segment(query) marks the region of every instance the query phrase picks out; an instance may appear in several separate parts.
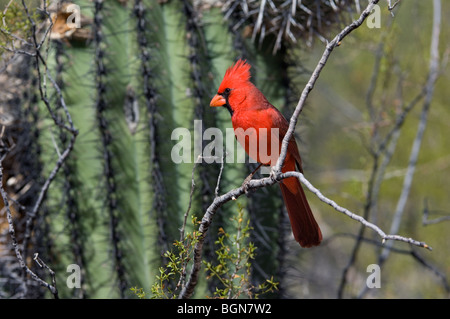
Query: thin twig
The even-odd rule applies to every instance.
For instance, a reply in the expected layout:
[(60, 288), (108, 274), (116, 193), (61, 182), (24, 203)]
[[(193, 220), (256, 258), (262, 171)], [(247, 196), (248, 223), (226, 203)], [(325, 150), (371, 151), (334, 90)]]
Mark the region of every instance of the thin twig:
[[(47, 8), (45, 1), (44, 2), (42, 11), (47, 17), (50, 22), (49, 27), (44, 32), (41, 41), (37, 39), (39, 31), (37, 29), (36, 23), (32, 17), (25, 1), (26, 0), (22, 0), (22, 4), (27, 18), (31, 25), (31, 31), (32, 45), (34, 46), (32, 54), (24, 53), (25, 54), (34, 56), (35, 60), (35, 66), (37, 73), (38, 87), (41, 99), (46, 106), (49, 114), (56, 125), (67, 131), (71, 134), (71, 138), (65, 150), (60, 155), (54, 167), (45, 181), (40, 190), (35, 203), (31, 211), (26, 214), (26, 225), (23, 243), (23, 252), (18, 248), (13, 229), (10, 232), (13, 243), (16, 242), (15, 248), (17, 258), (21, 266), (24, 271), (23, 276), (27, 273), (35, 280), (52, 291), (53, 295), (57, 298), (57, 291), (55, 287), (47, 283), (41, 279), (35, 274), (25, 265), (23, 259), (27, 260), (28, 244), (32, 234), (34, 222), (52, 182), (68, 157), (73, 149), (78, 132), (74, 126), (69, 112), (61, 91), (59, 87), (52, 77), (47, 67), (46, 59), (41, 55), (40, 50), (48, 35), (50, 30), (53, 26)], [(68, 125), (64, 123), (60, 123), (48, 100), (47, 95), (46, 79), (49, 79), (59, 98), (59, 103), (65, 112)], [(45, 73), (41, 74), (40, 64), (44, 65)], [(23, 53), (20, 51), (16, 51), (16, 53)], [(10, 227), (13, 227), (11, 220)]]
[[(423, 107), (415, 139), (413, 145), (410, 156), (407, 170), (403, 185), (401, 194), (398, 201), (390, 231), (392, 233), (397, 233), (399, 229), (402, 216), (404, 211), (411, 187), (423, 137), (427, 123), (428, 114), (430, 109), (432, 99), (435, 85), (439, 71), (439, 40), (441, 20), (441, 5), (440, 0), (434, 0), (433, 3), (434, 7), (433, 24), (430, 53), (431, 55), (430, 60), (429, 73), (425, 89), (426, 93)], [(389, 254), (390, 243), (383, 251), (380, 257), (383, 260), (387, 258)]]
[(430, 212), (428, 206), (428, 202), (425, 198), (424, 205), (424, 206), (422, 222), (423, 226), (428, 225), (440, 223), (446, 221), (450, 221), (450, 216), (444, 216), (433, 219), (429, 219), (428, 217)]
[(236, 276), (241, 267), (240, 265), (241, 261), (241, 249), (240, 245), (241, 235), (241, 225), (239, 221), (238, 222), (238, 226), (237, 230), (235, 243), (236, 245), (236, 250), (237, 254), (235, 263), (234, 264), (234, 270), (230, 277), (230, 288), (228, 291), (227, 299), (231, 299), (232, 294), (233, 290), (233, 283)]
[(281, 167), (283, 166), (287, 153), (287, 149), (289, 141), (293, 135), (300, 114), (305, 104), (307, 97), (312, 90), (320, 74), (332, 52), (336, 47), (340, 45), (342, 40), (349, 34), (360, 26), (371, 13), (373, 8), (380, 0), (371, 0), (366, 9), (362, 12), (360, 17), (342, 30), (332, 41), (328, 43), (319, 62), (313, 72), (303, 91), (295, 109), (295, 110), (290, 119), (289, 128), (283, 139), (280, 155), (278, 160), (271, 173), (276, 176), (275, 177), (281, 173)]
[(222, 153), (222, 156), (220, 169), (215, 190), (215, 197), (218, 197), (219, 195), (220, 182), (221, 182), (225, 159), (226, 154), (226, 150), (224, 149)]
[(54, 294), (55, 299), (59, 299), (58, 294), (58, 292), (56, 288), (56, 273), (39, 257), (38, 253), (35, 253), (33, 260), (42, 268), (44, 268), (48, 270), (52, 279), (52, 284), (54, 288), (55, 289), (51, 292)]
[[(394, 124), (390, 131), (385, 136), (385, 138), (380, 141), (377, 133), (376, 133), (378, 125), (374, 125), (374, 130), (369, 150), (373, 158), (373, 163), (366, 196), (363, 215), (365, 219), (369, 219), (369, 214), (375, 209), (380, 189), (385, 176), (386, 169), (391, 160), (397, 145), (397, 141), (400, 136), (401, 129), (409, 113), (425, 94), (425, 89), (422, 89), (410, 103), (403, 107), (401, 112), (397, 116)], [(338, 298), (342, 298), (347, 281), (347, 273), (354, 264), (358, 253), (362, 243), (361, 240), (362, 239), (366, 228), (362, 225), (359, 231), (357, 239), (350, 255), (349, 261), (343, 270), (341, 280), (337, 294)], [(384, 46), (384, 39), (377, 50), (376, 57), (377, 57), (371, 81), (366, 98), (367, 107), (372, 120), (376, 121), (375, 111), (373, 108), (372, 98), (379, 71), (380, 65), (379, 61), (382, 57), (381, 50)], [(377, 140), (379, 144), (375, 144)]]
[(393, 14), (392, 11), (400, 2), (402, 0), (397, 0), (393, 3), (395, 4), (392, 4), (391, 0), (388, 0), (388, 10), (392, 12), (390, 13)]
[(3, 11), (3, 15), (2, 20), (4, 28), (5, 27), (7, 27), (5, 19), (6, 18), (6, 14), (8, 10), (10, 5), (11, 5), (14, 0), (10, 0)]
[[(439, 39), (441, 23), (441, 4), (440, 0), (433, 0), (433, 23), (430, 50), (430, 57), (429, 70), (425, 87), (425, 97), (420, 119), (410, 155), (409, 161), (400, 196), (398, 200), (391, 226), (390, 233), (396, 234), (399, 230), (401, 221), (409, 195), (423, 137), (427, 123), (427, 120), (435, 85), (439, 74)], [(378, 258), (377, 264), (381, 267), (390, 255), (393, 242), (389, 242), (381, 252)], [(365, 285), (359, 295), (361, 298), (369, 289)], [(398, 235), (390, 235), (393, 240)]]
[[(6, 192), (3, 187), (2, 183), (0, 183), (0, 191), (6, 210), (7, 219), (9, 228), (9, 233), (11, 240), (12, 246), (16, 255), (16, 257), (23, 272), (29, 274), (33, 280), (34, 280), (42, 286), (47, 288), (53, 295), (55, 299), (58, 299), (58, 292), (55, 286), (48, 283), (40, 278), (39, 276), (29, 269), (25, 262), (18, 243), (15, 232), (13, 219), (9, 203), (8, 196)], [(0, 181), (4, 180), (3, 179), (3, 167), (2, 163), (7, 154), (6, 152), (0, 160)]]
[(397, 235), (391, 235), (387, 234), (376, 225), (367, 221), (367, 220), (362, 217), (339, 205), (335, 202), (325, 196), (316, 188), (304, 177), (302, 173), (298, 172), (287, 172), (281, 175), (285, 178), (293, 176), (299, 178), (300, 181), (323, 202), (331, 206), (336, 210), (344, 214), (353, 219), (358, 221), (365, 226), (375, 231), (381, 238), (383, 244), (385, 241), (392, 240), (401, 241), (432, 250), (432, 248), (424, 242), (422, 242), (409, 238)]
[(201, 155), (199, 155), (193, 166), (191, 176), (191, 187), (189, 200), (188, 207), (184, 215), (184, 219), (182, 225), (180, 229), (180, 242), (183, 242), (185, 229), (187, 223), (187, 219), (189, 215), (191, 209), (195, 187), (195, 170), (197, 166), (201, 161)]

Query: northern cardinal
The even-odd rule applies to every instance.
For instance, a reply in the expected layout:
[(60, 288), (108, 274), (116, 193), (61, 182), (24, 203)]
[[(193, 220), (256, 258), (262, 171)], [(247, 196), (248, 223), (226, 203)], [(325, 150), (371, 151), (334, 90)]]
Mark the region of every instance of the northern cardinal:
[[(210, 107), (225, 107), (230, 113), (235, 135), (249, 156), (262, 165), (274, 166), (280, 154), (282, 141), (289, 127), (288, 121), (284, 117), (265, 97), (262, 93), (250, 80), (250, 64), (240, 58), (232, 67), (228, 68), (220, 85), (217, 93), (210, 102)], [(293, 177), (281, 180), (280, 185), (282, 194), (288, 213), (295, 240), (303, 247), (310, 247), (319, 245), (322, 239), (322, 233), (313, 215), (304, 192), (298, 179)], [(303, 173), (301, 160), (297, 145), (293, 135), (288, 144), (287, 155), (281, 172), (294, 171), (296, 168)], [(278, 150), (272, 155), (271, 148), (273, 139), (277, 139)], [(257, 146), (251, 145), (252, 139), (257, 141)], [(266, 155), (270, 156), (269, 160)]]

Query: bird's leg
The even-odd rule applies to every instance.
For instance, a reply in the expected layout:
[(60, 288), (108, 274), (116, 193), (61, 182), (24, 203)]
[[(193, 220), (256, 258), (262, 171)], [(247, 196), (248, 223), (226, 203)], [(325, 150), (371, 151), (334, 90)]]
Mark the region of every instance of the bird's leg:
[(251, 174), (246, 177), (242, 185), (242, 186), (244, 189), (245, 194), (248, 194), (248, 185), (250, 181), (253, 177), (254, 175), (260, 168), (263, 164), (261, 162), (258, 166)]

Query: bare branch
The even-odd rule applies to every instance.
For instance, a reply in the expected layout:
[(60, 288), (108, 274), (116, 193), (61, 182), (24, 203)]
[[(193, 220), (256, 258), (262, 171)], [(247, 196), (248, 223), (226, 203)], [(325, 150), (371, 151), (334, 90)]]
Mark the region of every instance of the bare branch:
[[(418, 102), (422, 99), (425, 94), (425, 88), (420, 91), (409, 104), (403, 107), (401, 111), (396, 118), (393, 127), (380, 142), (378, 131), (378, 125), (372, 100), (380, 67), (380, 61), (382, 56), (381, 52), (384, 46), (385, 39), (383, 38), (380, 43), (376, 52), (376, 59), (374, 69), (366, 97), (366, 105), (370, 116), (374, 123), (374, 127), (371, 140), (371, 145), (369, 151), (373, 158), (373, 163), (366, 196), (363, 215), (365, 219), (369, 219), (369, 216), (376, 206), (379, 192), (385, 176), (386, 169), (395, 151), (402, 127), (406, 119), (406, 117)], [(337, 294), (338, 298), (342, 298), (345, 286), (347, 282), (347, 274), (349, 270), (354, 264), (360, 247), (362, 243), (364, 232), (366, 228), (363, 224), (359, 231), (357, 239), (350, 255), (349, 261), (343, 270), (341, 281)]]
[(58, 292), (56, 288), (56, 273), (39, 257), (38, 253), (35, 253), (33, 260), (40, 266), (38, 267), (44, 268), (48, 270), (50, 274), (52, 279), (52, 283), (53, 289), (51, 289), (51, 290), (54, 295), (55, 299), (59, 299), (58, 294)]
[(396, 0), (392, 5), (392, 0), (388, 0), (388, 10), (392, 12), (390, 13), (393, 14), (392, 11), (400, 2), (402, 0)]
[(192, 169), (191, 178), (191, 186), (189, 200), (188, 207), (184, 215), (184, 219), (182, 225), (180, 229), (180, 241), (182, 242), (184, 239), (185, 228), (187, 223), (187, 219), (189, 215), (191, 209), (193, 198), (194, 191), (195, 187), (195, 180), (194, 176), (195, 174), (195, 170), (201, 159), (201, 156), (199, 155), (197, 160), (196, 160)]
[(362, 217), (339, 205), (335, 202), (325, 196), (316, 188), (304, 177), (302, 173), (298, 172), (288, 172), (281, 175), (282, 178), (285, 178), (293, 176), (298, 178), (301, 182), (323, 202), (329, 205), (339, 212), (344, 214), (353, 219), (358, 221), (365, 226), (375, 231), (381, 238), (383, 243), (388, 240), (394, 240), (409, 243), (414, 245), (432, 250), (432, 248), (424, 242), (422, 242), (409, 238), (397, 235), (391, 235), (387, 234), (380, 228), (374, 224), (369, 222)]
[[(439, 40), (441, 21), (441, 4), (440, 0), (433, 0), (433, 23), (431, 39), (429, 71), (423, 94), (425, 95), (424, 102), (419, 122), (415, 139), (414, 138), (412, 149), (410, 154), (409, 161), (400, 196), (398, 200), (391, 226), (390, 233), (396, 234), (399, 230), (401, 221), (412, 184), (414, 174), (425, 129), (427, 124), (427, 120), (436, 81), (438, 77), (440, 64), (439, 55)], [(392, 249), (393, 242), (389, 242), (381, 252), (378, 258), (377, 264), (381, 266), (388, 258)], [(359, 295), (360, 298), (368, 291), (368, 287), (364, 286)], [(390, 235), (391, 239), (395, 239), (398, 235)]]
[[(40, 278), (39, 276), (29, 269), (25, 262), (19, 246), (18, 242), (16, 238), (12, 215), (9, 202), (8, 196), (6, 192), (3, 187), (2, 183), (0, 183), (0, 191), (6, 210), (7, 219), (9, 227), (9, 234), (11, 239), (12, 245), (21, 269), (26, 273), (30, 275), (32, 279), (39, 283), (42, 286), (47, 288), (54, 295), (55, 299), (58, 299), (58, 292), (55, 286), (48, 283)], [(6, 152), (0, 160), (0, 181), (3, 180), (3, 167), (2, 163), (7, 154)]]
[[(37, 32), (36, 24), (30, 14), (26, 3), (22, 1), (23, 6), (28, 19), (32, 26), (32, 35), (34, 48), (35, 66), (37, 73), (38, 86), (41, 99), (45, 104), (50, 115), (56, 125), (66, 130), (71, 134), (71, 138), (66, 148), (59, 158), (53, 169), (41, 188), (37, 199), (31, 212), (27, 215), (26, 228), (24, 240), (24, 247), (26, 247), (31, 236), (34, 221), (39, 210), (51, 184), (54, 179), (73, 149), (78, 132), (75, 128), (63, 96), (61, 91), (58, 85), (51, 75), (46, 65), (46, 61), (41, 54), (40, 50), (46, 38), (48, 33), (52, 26), (50, 15), (48, 14), (46, 5), (44, 0), (43, 11), (50, 21), (50, 25), (46, 31), (42, 40), (38, 43), (37, 36), (38, 30)], [(56, 92), (67, 119), (68, 125), (59, 121), (56, 114), (52, 109), (47, 96), (46, 78), (48, 78)], [(40, 63), (45, 67), (45, 74), (41, 76)], [(44, 82), (43, 84), (42, 77), (44, 77)], [(23, 251), (26, 255), (26, 250)]]
[(423, 226), (428, 225), (440, 223), (446, 221), (450, 221), (450, 216), (448, 215), (440, 217), (433, 219), (429, 219), (429, 217), (430, 211), (428, 207), (428, 203), (426, 199), (425, 200), (422, 222)]
[[(411, 187), (416, 166), (421, 144), (427, 123), (427, 120), (435, 85), (439, 72), (439, 40), (441, 20), (441, 4), (440, 0), (434, 0), (433, 3), (434, 9), (432, 34), (431, 39), (429, 72), (426, 86), (425, 87), (425, 99), (416, 135), (410, 155), (409, 162), (400, 197), (398, 201), (393, 220), (390, 231), (392, 233), (397, 233), (399, 229), (401, 220)], [(383, 251), (380, 257), (382, 261), (387, 258), (389, 254), (389, 249), (392, 245), (390, 243)]]
[(225, 159), (226, 150), (224, 149), (222, 153), (222, 156), (220, 169), (215, 190), (215, 197), (218, 197), (219, 195), (220, 182), (221, 182)]
[[(31, 211), (27, 212), (24, 238), (21, 249), (19, 246), (15, 234), (11, 212), (9, 208), (8, 197), (2, 186), (0, 188), (5, 205), (7, 213), (9, 225), (9, 231), (15, 253), (23, 273), (24, 279), (27, 274), (41, 285), (47, 287), (56, 298), (58, 298), (58, 293), (55, 284), (51, 285), (43, 280), (37, 275), (26, 265), (27, 255), (29, 248), (29, 242), (33, 233), (34, 222), (49, 189), (53, 181), (73, 149), (78, 132), (74, 126), (69, 112), (61, 91), (58, 85), (51, 75), (47, 67), (46, 56), (41, 55), (41, 50), (53, 25), (50, 18), (45, 0), (42, 8), (36, 8), (36, 10), (40, 10), (48, 20), (49, 24), (45, 30), (39, 28), (28, 7), (26, 1), (22, 0), (23, 9), (28, 20), (31, 26), (30, 40), (24, 40), (15, 36), (24, 46), (32, 46), (27, 51), (19, 49), (11, 50), (16, 54), (21, 54), (34, 57), (34, 68), (36, 69), (39, 94), (41, 99), (45, 104), (49, 114), (56, 125), (69, 133), (71, 137), (66, 147), (62, 153), (58, 152), (58, 159), (55, 165), (39, 191), (38, 196)], [(60, 121), (48, 98), (47, 90), (47, 79), (55, 91), (59, 102), (65, 115), (65, 121)], [(37, 262), (49, 271), (54, 281), (54, 273), (48, 266), (36, 259)], [(2, 174), (1, 160), (0, 162), (0, 177)], [(44, 72), (40, 71), (42, 66), (44, 66)]]

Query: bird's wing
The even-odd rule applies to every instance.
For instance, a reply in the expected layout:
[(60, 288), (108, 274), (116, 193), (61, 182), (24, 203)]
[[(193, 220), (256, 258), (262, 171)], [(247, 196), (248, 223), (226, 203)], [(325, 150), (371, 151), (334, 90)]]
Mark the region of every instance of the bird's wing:
[[(272, 127), (279, 128), (280, 151), (281, 149), (281, 145), (282, 141), (288, 130), (289, 126), (288, 122), (278, 109), (272, 107), (267, 109), (268, 114), (271, 117), (273, 125)], [(294, 135), (293, 134), (289, 142), (287, 152), (294, 158), (297, 165), (298, 170), (303, 173), (301, 158), (299, 152)]]

